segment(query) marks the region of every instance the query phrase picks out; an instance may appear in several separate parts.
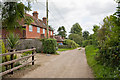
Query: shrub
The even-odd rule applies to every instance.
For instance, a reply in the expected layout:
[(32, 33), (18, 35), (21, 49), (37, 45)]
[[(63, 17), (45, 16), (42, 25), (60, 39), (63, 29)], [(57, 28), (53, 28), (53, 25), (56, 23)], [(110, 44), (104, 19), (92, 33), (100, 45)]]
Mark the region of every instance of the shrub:
[[(67, 48), (77, 48), (79, 45), (73, 41), (73, 40), (67, 39), (66, 40), (65, 39), (63, 43), (64, 45), (67, 45)], [(66, 46), (65, 46), (66, 47)]]
[(46, 53), (51, 54), (55, 54), (56, 52), (57, 43), (55, 39), (44, 39), (42, 40), (43, 44), (43, 52)]
[(18, 44), (19, 46), (19, 38), (20, 40), (19, 36), (13, 33), (10, 33), (8, 37), (7, 35), (7, 38), (8, 44), (11, 49), (15, 49)]

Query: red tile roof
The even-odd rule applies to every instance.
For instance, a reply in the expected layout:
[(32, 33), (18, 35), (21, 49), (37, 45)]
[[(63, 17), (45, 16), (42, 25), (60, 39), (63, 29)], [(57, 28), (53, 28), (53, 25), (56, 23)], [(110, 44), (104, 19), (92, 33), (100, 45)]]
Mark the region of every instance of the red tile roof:
[[(26, 16), (28, 16), (32, 18), (34, 22), (33, 22), (30, 24), (41, 28), (47, 28), (47, 25), (41, 20), (35, 17), (30, 15), (31, 14), (26, 14)], [(25, 23), (24, 19), (23, 18), (20, 22), (19, 20), (19, 24), (23, 26)], [(48, 28), (51, 30), (52, 30), (52, 28)]]
[(54, 36), (55, 39), (59, 42), (63, 42), (64, 41), (61, 36)]

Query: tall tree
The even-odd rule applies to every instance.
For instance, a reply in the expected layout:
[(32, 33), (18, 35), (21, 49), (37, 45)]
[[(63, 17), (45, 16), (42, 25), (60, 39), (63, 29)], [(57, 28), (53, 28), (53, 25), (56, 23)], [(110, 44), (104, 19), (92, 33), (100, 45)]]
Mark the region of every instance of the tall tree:
[(84, 31), (83, 34), (84, 41), (85, 40), (87, 40), (89, 36), (89, 32), (88, 31)]
[(75, 23), (71, 29), (70, 33), (78, 34), (82, 36), (82, 29), (80, 25), (78, 24), (80, 23), (76, 23), (76, 25)]
[(31, 9), (30, 2), (28, 2), (28, 6), (26, 6), (21, 2), (17, 2), (19, 1), (15, 2), (4, 2), (2, 10), (2, 26), (7, 28), (9, 31), (10, 29), (10, 31), (15, 29), (15, 27), (21, 26), (18, 21), (20, 21), (23, 17), (27, 23), (32, 22), (32, 18), (30, 17), (26, 17), (25, 15), (27, 11), (31, 11), (30, 7)]
[(60, 27), (59, 27), (57, 31), (58, 31), (58, 35), (62, 36), (62, 38), (66, 38), (67, 34), (66, 35), (66, 31), (64, 26)]
[(78, 34), (70, 34), (69, 36), (69, 40), (70, 39), (74, 41), (81, 46), (82, 46), (82, 43), (83, 37)]

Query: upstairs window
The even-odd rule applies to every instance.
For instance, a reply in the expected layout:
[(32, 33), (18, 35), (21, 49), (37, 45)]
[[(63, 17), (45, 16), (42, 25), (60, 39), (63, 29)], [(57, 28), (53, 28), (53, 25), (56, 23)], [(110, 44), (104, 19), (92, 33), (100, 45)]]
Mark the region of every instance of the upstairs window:
[(51, 30), (51, 34), (52, 36), (52, 32)]
[(48, 29), (48, 33), (49, 35), (49, 31)]
[(33, 29), (32, 25), (29, 25), (29, 32), (32, 32), (33, 30)]
[(41, 28), (37, 27), (37, 33), (40, 33), (40, 29)]
[(45, 34), (45, 29), (43, 29), (43, 34)]

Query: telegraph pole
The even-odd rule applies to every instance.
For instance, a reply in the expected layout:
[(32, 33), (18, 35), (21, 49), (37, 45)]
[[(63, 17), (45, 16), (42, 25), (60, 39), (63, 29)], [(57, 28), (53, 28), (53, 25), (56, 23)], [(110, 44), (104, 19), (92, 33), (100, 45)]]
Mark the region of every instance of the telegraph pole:
[(48, 0), (46, 0), (46, 11), (47, 23), (47, 40), (48, 38), (48, 29), (49, 31), (48, 27), (49, 29), (48, 22)]

